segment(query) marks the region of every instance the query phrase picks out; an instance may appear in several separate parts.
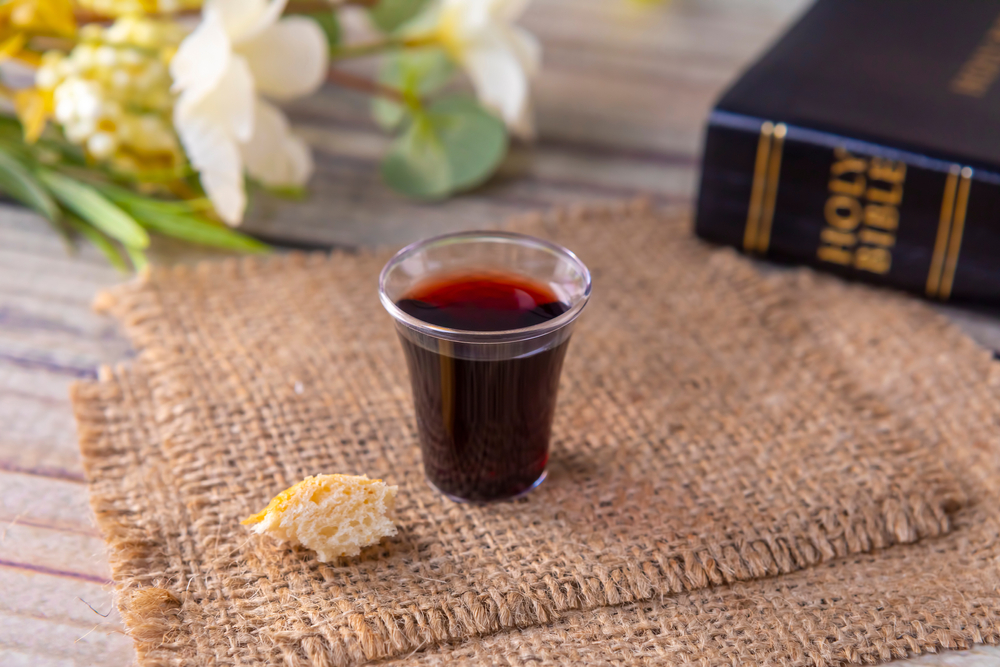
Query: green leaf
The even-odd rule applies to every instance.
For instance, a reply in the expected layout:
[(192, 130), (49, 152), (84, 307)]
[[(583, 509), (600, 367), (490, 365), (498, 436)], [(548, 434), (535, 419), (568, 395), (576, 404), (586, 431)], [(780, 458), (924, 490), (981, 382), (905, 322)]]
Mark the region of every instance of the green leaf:
[(106, 182), (95, 182), (91, 184), (113, 202), (128, 210), (129, 205), (134, 205), (169, 213), (185, 214), (205, 212), (215, 210), (209, 198), (200, 197), (191, 199), (163, 199), (138, 193), (118, 185)]
[(67, 224), (75, 231), (84, 237), (106, 256), (110, 264), (115, 268), (123, 272), (128, 272), (129, 268), (114, 244), (109, 238), (93, 227), (74, 215), (70, 214), (65, 217)]
[(444, 50), (437, 47), (425, 47), (420, 49), (402, 50), (394, 52), (386, 59), (380, 72), (379, 79), (382, 83), (400, 90), (405, 94), (414, 94), (425, 95), (436, 91), (447, 83), (455, 71), (455, 66)]
[(481, 184), (493, 174), (507, 152), (508, 136), (504, 124), (494, 115), (482, 108), (476, 101), (463, 97), (453, 97), (440, 100), (429, 109), (429, 113), (445, 146), (452, 170), (452, 191), (466, 190)]
[(49, 125), (35, 144), (28, 145), (24, 140), (24, 130), (17, 119), (0, 115), (0, 143), (5, 151), (20, 159), (35, 163), (51, 163), (56, 161), (93, 169), (95, 165), (89, 164), (83, 149), (66, 141), (60, 132)]
[(339, 20), (335, 12), (331, 10), (325, 11), (304, 13), (299, 14), (315, 21), (323, 31), (327, 38), (329, 46), (334, 46), (340, 43), (342, 32)]
[(138, 272), (145, 268), (149, 262), (143, 251), (138, 249), (126, 246), (125, 250), (130, 260), (135, 271)]
[[(442, 49), (434, 47), (411, 50), (400, 50), (393, 53), (384, 60), (379, 76), (380, 83), (397, 90), (415, 100), (435, 92), (447, 83), (455, 71), (454, 64)], [(377, 123), (387, 130), (395, 129), (406, 117), (406, 107), (383, 97), (378, 97), (372, 103), (372, 113)]]
[(0, 151), (0, 190), (21, 203), (35, 210), (49, 220), (55, 223), (59, 216), (58, 206), (36, 177), (20, 162), (6, 152)]
[(269, 246), (253, 238), (196, 215), (181, 214), (136, 206), (128, 206), (129, 209), (142, 224), (152, 231), (193, 243), (244, 252), (260, 253), (269, 251)]
[(454, 97), (440, 100), (416, 115), (407, 128), (393, 145), (382, 164), (382, 176), (390, 186), (406, 195), (422, 199), (439, 199), (482, 183), (493, 173), (506, 153), (508, 142), (506, 131), (501, 121), (468, 98)]
[(167, 201), (144, 196), (112, 184), (102, 183), (96, 186), (110, 199), (120, 206), (146, 228), (155, 232), (197, 244), (246, 252), (266, 252), (271, 248), (263, 243), (197, 214), (201, 200), (189, 200)]
[(451, 170), (444, 147), (435, 134), (433, 126), (425, 114), (421, 114), (411, 122), (410, 126), (394, 144), (382, 163), (381, 171), (384, 180), (392, 187), (403, 194), (420, 199), (437, 199), (446, 197), (451, 189)]
[(375, 26), (385, 33), (391, 33), (399, 28), (417, 16), (428, 5), (428, 0), (380, 0), (375, 6), (369, 9), (369, 15)]
[(129, 247), (141, 249), (148, 247), (149, 237), (145, 230), (127, 213), (108, 199), (93, 187), (53, 171), (41, 169), (37, 172), (39, 178), (60, 203), (100, 230)]
[(24, 149), (28, 146), (24, 141), (24, 133), (23, 129), (18, 121), (12, 117), (4, 116), (0, 116), (0, 140), (11, 147)]
[(390, 131), (396, 128), (403, 122), (407, 115), (407, 111), (404, 106), (383, 97), (377, 97), (372, 100), (372, 115), (377, 124), (385, 130)]

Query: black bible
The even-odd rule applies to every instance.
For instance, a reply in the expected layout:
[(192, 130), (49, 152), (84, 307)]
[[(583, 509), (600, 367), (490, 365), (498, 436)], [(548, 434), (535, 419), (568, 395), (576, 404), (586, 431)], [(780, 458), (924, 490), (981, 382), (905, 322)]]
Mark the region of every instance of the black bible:
[(697, 235), (780, 261), (805, 263), (852, 278), (895, 287), (939, 299), (1000, 303), (1000, 2), (936, 0), (818, 0), (790, 30), (723, 95), (708, 119), (696, 222)]

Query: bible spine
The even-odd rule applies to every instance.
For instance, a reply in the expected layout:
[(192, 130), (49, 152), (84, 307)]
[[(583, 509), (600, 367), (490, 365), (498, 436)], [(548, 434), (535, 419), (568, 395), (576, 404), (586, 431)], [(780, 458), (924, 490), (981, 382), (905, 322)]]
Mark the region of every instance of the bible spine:
[(807, 264), (851, 278), (899, 288), (939, 300), (1000, 301), (1000, 174), (956, 161), (945, 160), (784, 123), (716, 110), (709, 118), (696, 219), (696, 233), (705, 239), (738, 247), (748, 253), (782, 261)]

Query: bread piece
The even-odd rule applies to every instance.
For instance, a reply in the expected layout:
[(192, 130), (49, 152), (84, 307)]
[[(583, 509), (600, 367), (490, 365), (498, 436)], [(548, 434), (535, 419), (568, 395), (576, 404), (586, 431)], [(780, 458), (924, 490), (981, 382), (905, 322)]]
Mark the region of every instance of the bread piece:
[(341, 556), (354, 556), (360, 553), (361, 548), (378, 543), (382, 538), (396, 535), (397, 531), (394, 522), (395, 499), (398, 487), (386, 485), (382, 480), (371, 480), (364, 476), (332, 474), (308, 477), (275, 496), (264, 510), (242, 521), (242, 525), (252, 525), (252, 529), (258, 533), (266, 533), (316, 551), (322, 563)]

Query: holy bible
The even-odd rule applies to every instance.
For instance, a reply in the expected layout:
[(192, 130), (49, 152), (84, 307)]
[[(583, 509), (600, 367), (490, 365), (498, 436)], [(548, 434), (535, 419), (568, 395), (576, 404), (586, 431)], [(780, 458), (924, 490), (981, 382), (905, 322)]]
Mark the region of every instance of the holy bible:
[(708, 119), (695, 232), (704, 238), (776, 260), (808, 264), (852, 278), (896, 287), (937, 299), (1000, 303), (1000, 2), (955, 2), (948, 0), (818, 0), (793, 27), (722, 96)]

